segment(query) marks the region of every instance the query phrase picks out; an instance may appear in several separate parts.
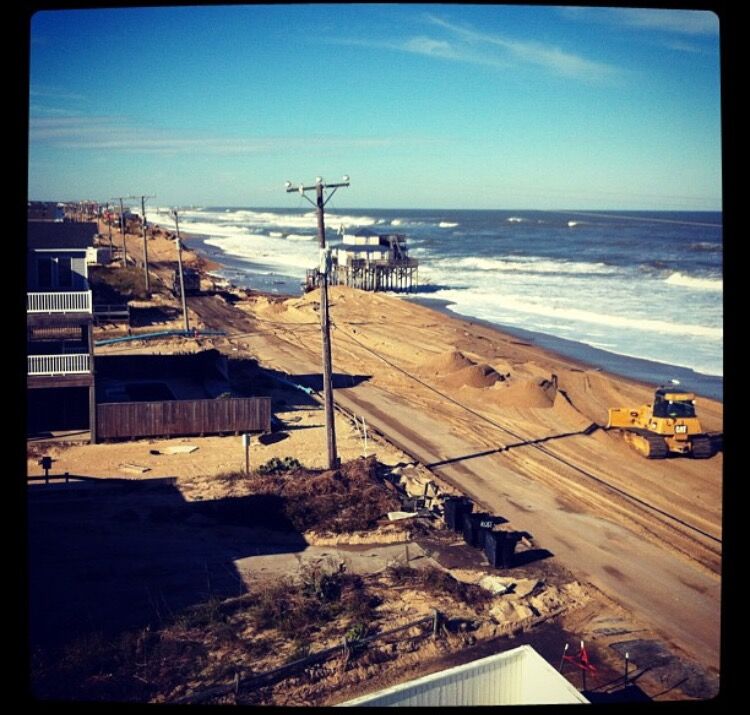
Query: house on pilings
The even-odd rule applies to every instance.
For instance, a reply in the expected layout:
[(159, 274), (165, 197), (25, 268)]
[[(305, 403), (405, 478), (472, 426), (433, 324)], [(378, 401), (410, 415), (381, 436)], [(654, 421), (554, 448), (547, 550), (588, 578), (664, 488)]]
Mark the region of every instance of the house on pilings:
[[(397, 233), (379, 233), (368, 228), (359, 228), (350, 233), (344, 233), (341, 244), (332, 248), (330, 280), (331, 285), (342, 285), (372, 291), (411, 292), (418, 284), (418, 261), (409, 256), (406, 235)], [(306, 285), (308, 289), (318, 284), (317, 270), (308, 271)]]

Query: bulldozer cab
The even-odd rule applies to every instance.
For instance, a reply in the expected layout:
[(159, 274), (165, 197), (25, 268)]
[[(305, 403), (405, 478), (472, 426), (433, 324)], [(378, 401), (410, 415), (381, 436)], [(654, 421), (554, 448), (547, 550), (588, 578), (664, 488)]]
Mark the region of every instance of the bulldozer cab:
[(656, 390), (654, 400), (652, 413), (653, 417), (664, 418), (696, 418), (695, 405), (695, 396), (691, 393), (675, 392), (661, 388)]

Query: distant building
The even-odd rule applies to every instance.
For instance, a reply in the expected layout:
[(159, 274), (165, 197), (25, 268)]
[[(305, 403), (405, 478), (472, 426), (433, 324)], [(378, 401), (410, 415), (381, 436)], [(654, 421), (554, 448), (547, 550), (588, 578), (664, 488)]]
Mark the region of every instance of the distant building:
[(92, 328), (92, 294), (88, 283), (87, 250), (92, 246), (97, 227), (95, 223), (63, 223), (44, 221), (29, 221), (27, 236), (27, 426), (29, 433), (45, 433), (59, 430), (90, 429), (92, 442), (96, 442), (96, 418)]
[(58, 202), (29, 201), (27, 207), (27, 216), (28, 220), (62, 222), (65, 216), (65, 204)]
[[(332, 263), (330, 277), (331, 284), (345, 285), (365, 290), (410, 291), (416, 285), (418, 277), (418, 260), (409, 257), (407, 243), (405, 235), (396, 233), (379, 233), (367, 228), (360, 228), (351, 233), (344, 233), (341, 245), (332, 249), (331, 254)], [(308, 271), (307, 284), (310, 288), (317, 284), (316, 271)]]

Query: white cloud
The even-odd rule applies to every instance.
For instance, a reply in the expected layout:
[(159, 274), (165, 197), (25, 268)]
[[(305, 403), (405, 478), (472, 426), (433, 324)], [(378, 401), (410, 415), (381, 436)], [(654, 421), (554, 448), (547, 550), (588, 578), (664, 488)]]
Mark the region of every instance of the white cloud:
[(680, 10), (649, 8), (571, 8), (561, 8), (560, 12), (567, 18), (590, 22), (596, 22), (624, 27), (642, 29), (691, 36), (717, 36), (719, 27), (717, 16), (712, 12), (696, 10)]
[(495, 33), (491, 34), (480, 32), (468, 27), (454, 24), (433, 15), (428, 15), (428, 19), (432, 24), (442, 27), (472, 45), (482, 45), (486, 50), (491, 48), (504, 54), (499, 57), (495, 56), (495, 61), (510, 60), (535, 65), (569, 77), (590, 80), (598, 80), (607, 79), (621, 73), (620, 69), (605, 63), (593, 61), (564, 50), (556, 46), (533, 41), (513, 39)]
[(78, 117), (33, 117), (30, 122), (30, 142), (35, 143), (44, 143), (63, 149), (136, 152), (168, 154), (191, 153), (222, 155), (249, 154), (294, 148), (300, 150), (314, 145), (325, 148), (357, 147), (362, 148), (379, 147), (406, 142), (413, 143), (415, 139), (404, 139), (389, 137), (355, 137), (318, 135), (299, 137), (241, 137), (188, 135), (161, 128), (151, 128), (134, 124), (122, 117), (110, 116), (98, 116)]
[(31, 86), (29, 92), (30, 98), (45, 98), (57, 100), (68, 100), (78, 102), (87, 99), (84, 95), (59, 88), (46, 86)]
[(611, 8), (611, 12), (616, 19), (623, 24), (635, 27), (691, 35), (714, 35), (718, 33), (718, 23), (717, 16), (711, 12), (690, 10), (675, 10), (640, 8)]
[(422, 35), (400, 40), (381, 40), (349, 38), (330, 39), (330, 43), (399, 51), (441, 59), (507, 69), (520, 64), (533, 65), (563, 76), (586, 81), (598, 81), (607, 80), (622, 74), (623, 70), (607, 64), (590, 60), (557, 47), (537, 42), (514, 39), (495, 34), (482, 33), (471, 28), (454, 24), (433, 15), (426, 15), (428, 22), (451, 33), (452, 38), (448, 40)]

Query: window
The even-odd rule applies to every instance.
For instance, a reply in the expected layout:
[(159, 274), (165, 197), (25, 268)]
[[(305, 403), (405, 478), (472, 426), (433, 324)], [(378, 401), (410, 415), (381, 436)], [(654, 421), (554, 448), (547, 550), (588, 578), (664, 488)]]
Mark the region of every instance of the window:
[(52, 259), (48, 257), (39, 257), (37, 260), (37, 272), (38, 286), (41, 288), (48, 288), (52, 286)]
[(72, 287), (73, 281), (71, 262), (71, 257), (60, 257), (57, 259), (58, 267), (58, 286), (64, 288), (68, 288)]

